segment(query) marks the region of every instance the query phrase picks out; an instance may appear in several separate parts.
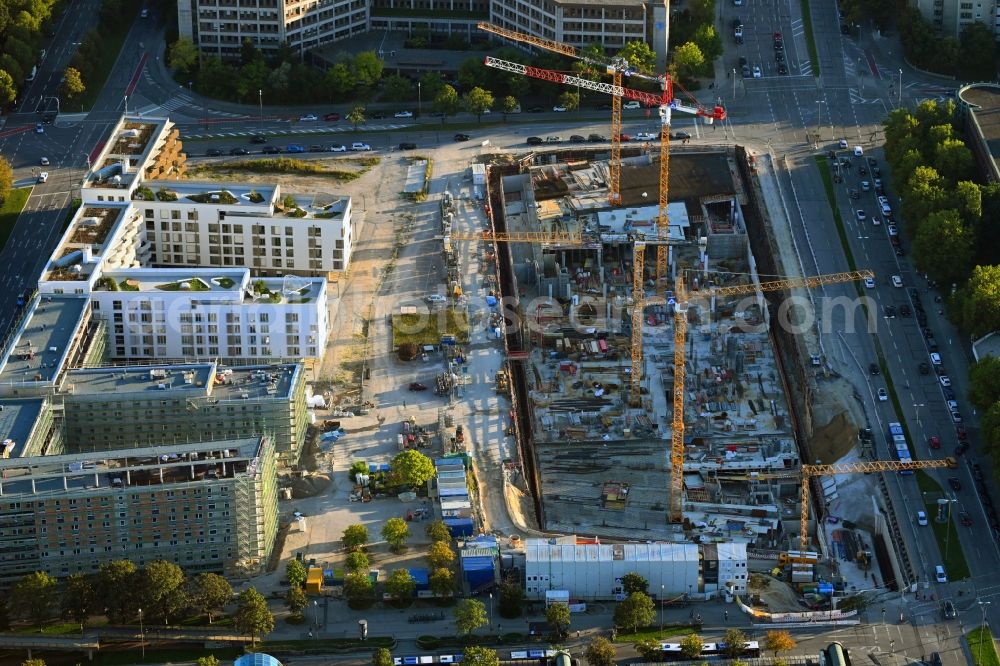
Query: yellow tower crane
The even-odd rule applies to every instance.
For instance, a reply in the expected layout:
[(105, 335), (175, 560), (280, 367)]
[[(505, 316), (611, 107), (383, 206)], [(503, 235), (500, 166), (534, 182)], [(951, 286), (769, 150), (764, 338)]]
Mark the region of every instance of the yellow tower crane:
[(879, 460), (837, 464), (801, 465), (802, 472), (800, 522), (800, 548), (805, 549), (808, 544), (808, 526), (810, 495), (810, 479), (815, 476), (827, 476), (844, 474), (910, 470), (942, 468), (955, 468), (957, 464), (955, 458), (949, 457), (942, 460), (928, 460), (904, 462)]
[[(679, 274), (675, 284), (673, 407), (670, 459), (671, 463), (671, 482), (668, 519), (671, 523), (680, 523), (683, 519), (683, 492), (685, 376), (685, 353), (687, 322), (687, 293), (683, 274)], [(756, 283), (702, 289), (698, 294), (708, 297), (740, 295), (797, 288), (813, 288), (819, 286), (859, 280), (875, 276), (871, 271), (864, 270), (805, 277), (795, 277)], [(642, 344), (641, 335), (637, 337), (633, 330), (632, 343), (633, 375), (632, 380), (633, 395), (639, 395), (641, 375), (641, 364), (637, 374), (635, 358), (642, 358)]]

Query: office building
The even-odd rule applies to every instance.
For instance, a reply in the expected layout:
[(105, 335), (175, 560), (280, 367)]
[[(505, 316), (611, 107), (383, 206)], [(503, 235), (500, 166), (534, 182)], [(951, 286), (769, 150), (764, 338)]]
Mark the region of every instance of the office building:
[(25, 574), (42, 570), (56, 577), (95, 573), (103, 563), (127, 558), (140, 567), (155, 560), (168, 560), (181, 566), (189, 575), (207, 571), (246, 576), (262, 572), (270, 556), (277, 529), (277, 500), (273, 443), (267, 436), (206, 443), (180, 444), (157, 448), (139, 448), (93, 454), (31, 455), (0, 459), (0, 585), (8, 586)]
[(917, 8), (925, 20), (942, 36), (959, 38), (964, 29), (974, 23), (984, 23), (994, 33), (1000, 32), (1000, 7), (994, 2), (987, 0), (914, 0), (910, 6)]

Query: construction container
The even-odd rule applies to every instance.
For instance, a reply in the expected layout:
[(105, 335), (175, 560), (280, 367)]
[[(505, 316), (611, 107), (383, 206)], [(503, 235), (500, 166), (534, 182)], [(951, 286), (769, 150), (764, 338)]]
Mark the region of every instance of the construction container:
[(307, 572), (306, 587), (306, 593), (316, 595), (322, 594), (324, 583), (324, 573), (322, 569), (318, 567), (310, 567)]

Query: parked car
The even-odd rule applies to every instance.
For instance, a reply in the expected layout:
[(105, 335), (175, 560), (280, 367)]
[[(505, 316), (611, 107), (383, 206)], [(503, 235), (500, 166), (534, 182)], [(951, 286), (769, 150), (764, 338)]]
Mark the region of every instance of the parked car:
[(544, 139), (535, 136), (527, 137), (526, 142), (529, 145), (539, 145), (544, 143)]
[(410, 111), (405, 110), (403, 111), (399, 111), (394, 114), (394, 118), (412, 118), (414, 114)]
[(269, 146), (271, 145), (262, 147), (262, 154), (280, 154), (281, 150), (276, 146)]
[(46, 157), (41, 157), (40, 160), (40, 165), (43, 166), (49, 166), (50, 163), (48, 158)]
[(567, 108), (563, 106), (557, 105), (552, 107), (552, 111), (555, 112), (566, 112)]
[(622, 108), (631, 110), (640, 109), (642, 104), (635, 100), (631, 100), (623, 104)]
[(256, 135), (251, 139), (251, 143), (256, 144), (265, 144), (269, 138), (265, 135)]
[(571, 135), (569, 139), (569, 143), (586, 143), (586, 138), (581, 135)]
[(327, 122), (335, 122), (340, 120), (341, 118), (340, 114), (335, 112), (331, 112), (324, 115), (323, 120)]
[(37, 183), (46, 183), (49, 176), (49, 172), (40, 172), (37, 177)]
[(291, 153), (303, 153), (307, 151), (304, 145), (298, 144), (288, 144), (286, 147), (286, 152)]
[(372, 150), (370, 145), (366, 143), (360, 142), (354, 142), (351, 146), (351, 151), (370, 151)]
[(446, 303), (448, 298), (440, 294), (431, 294), (424, 297), (424, 300), (429, 303)]
[(877, 392), (878, 400), (881, 401), (887, 401), (888, 397), (887, 392), (885, 388), (879, 388)]
[(682, 131), (678, 131), (671, 134), (671, 138), (678, 140), (688, 140), (692, 138), (690, 133)]
[(314, 114), (305, 114), (307, 115), (300, 116), (299, 119), (300, 122), (313, 122), (318, 121), (318, 117)]
[(546, 137), (545, 141), (547, 142), (545, 143), (560, 143), (562, 140), (560, 136), (555, 135), (551, 135), (551, 136)]
[(653, 141), (658, 138), (656, 134), (648, 132), (640, 132), (636, 134), (636, 140), (641, 141)]
[(408, 389), (410, 391), (423, 391), (427, 390), (427, 386), (421, 383), (417, 382), (413, 382), (409, 384)]
[(948, 477), (948, 483), (951, 488), (956, 491), (961, 491), (962, 487), (961, 483), (958, 477)]
[(455, 142), (461, 142), (470, 140), (470, 135), (462, 133), (456, 133), (453, 138)]
[(589, 134), (587, 141), (593, 143), (600, 143), (607, 142), (608, 138), (603, 136), (599, 134)]
[(939, 449), (941, 444), (939, 436), (931, 436), (928, 441), (928, 444), (931, 449)]
[(206, 156), (215, 157), (222, 155), (222, 149), (213, 148), (206, 151)]
[(331, 145), (327, 147), (330, 152), (346, 152), (347, 150), (346, 145)]
[(309, 152), (325, 152), (325, 148), (322, 145), (318, 144), (312, 144), (309, 148)]
[(411, 150), (416, 149), (417, 146), (416, 143), (410, 142), (402, 142), (398, 145), (400, 150)]
[(250, 150), (244, 147), (237, 147), (230, 150), (230, 155), (235, 156), (243, 156), (251, 154)]

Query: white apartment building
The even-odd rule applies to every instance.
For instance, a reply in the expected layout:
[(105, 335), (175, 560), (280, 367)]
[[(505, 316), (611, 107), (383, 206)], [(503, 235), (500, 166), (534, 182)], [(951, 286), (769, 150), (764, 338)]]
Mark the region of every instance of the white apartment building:
[(178, 12), (179, 36), (192, 39), (204, 54), (226, 58), (239, 57), (242, 43), (248, 39), (262, 51), (274, 51), (284, 41), (294, 48), (304, 51), (368, 31), (369, 0), (238, 0), (178, 0)]
[(322, 356), (327, 339), (330, 307), (326, 276), (347, 269), (352, 246), (351, 199), (327, 195), (283, 197), (277, 185), (252, 186), (167, 180), (184, 172), (184, 158), (176, 132), (168, 120), (123, 118), (94, 162), (81, 190), (83, 203), (42, 273), (38, 287), (42, 295), (82, 295), (90, 298), (93, 318), (106, 323), (108, 356), (113, 359), (170, 360), (224, 359), (235, 363)]
[(959, 38), (964, 29), (970, 25), (977, 22), (985, 24), (995, 35), (1000, 35), (1000, 4), (989, 0), (913, 0), (912, 6), (918, 9), (925, 20), (929, 22), (941, 35)]

